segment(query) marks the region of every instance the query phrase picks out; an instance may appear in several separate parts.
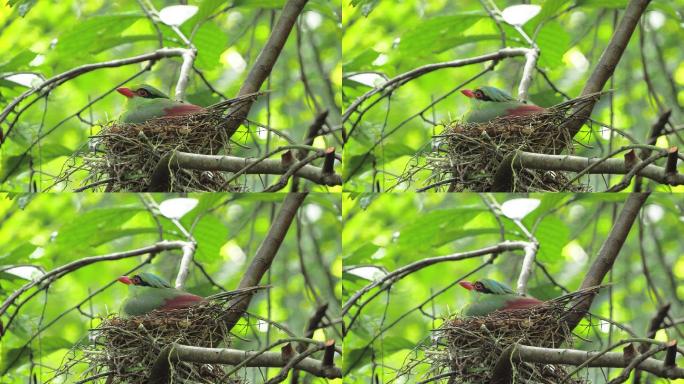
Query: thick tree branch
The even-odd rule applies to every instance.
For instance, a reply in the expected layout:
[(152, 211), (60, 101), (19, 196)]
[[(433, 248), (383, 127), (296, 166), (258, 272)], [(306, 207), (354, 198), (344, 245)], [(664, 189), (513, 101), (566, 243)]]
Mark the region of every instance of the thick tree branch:
[[(620, 251), (639, 212), (650, 194), (646, 193), (632, 193), (628, 197), (624, 204), (620, 213), (614, 223), (610, 233), (599, 251), (600, 252), (587, 272), (579, 290), (600, 285), (605, 275), (609, 272), (618, 256)], [(570, 330), (574, 329), (591, 306), (593, 301), (594, 295), (581, 297), (565, 320)]]
[[(257, 286), (262, 277), (270, 267), (272, 262), (276, 255), (292, 222), (296, 216), (297, 211), (303, 202), (307, 194), (305, 193), (289, 193), (285, 198), (277, 215), (273, 221), (266, 237), (261, 244), (247, 270), (240, 281), (238, 288), (244, 288)], [(231, 310), (226, 316), (224, 320), (229, 331), (234, 326), (248, 307), (253, 295), (248, 295), (231, 301), (229, 306)]]
[[(278, 20), (274, 27), (268, 40), (256, 60), (245, 81), (239, 91), (238, 96), (257, 92), (270, 74), (278, 58), (299, 15), (308, 1), (309, 0), (288, 0), (284, 7)], [(231, 108), (228, 114), (234, 118), (230, 119), (225, 128), (229, 138), (234, 134), (247, 116), (253, 102), (250, 102)]]
[[(632, 170), (623, 159), (611, 158), (587, 158), (578, 156), (541, 154), (532, 152), (515, 151), (508, 154), (502, 161), (496, 173), (492, 187), (492, 192), (503, 192), (512, 191), (514, 174), (523, 168), (545, 170), (579, 172), (594, 174), (628, 174)], [(636, 174), (663, 184), (674, 185), (684, 185), (684, 175), (668, 173), (665, 168), (654, 165), (647, 165)]]
[[(570, 349), (560, 349), (546, 348), (523, 345), (518, 345), (512, 350), (511, 357), (514, 361), (521, 361), (535, 363), (549, 364), (580, 365), (591, 359), (587, 366), (594, 367), (608, 367), (623, 368), (628, 366), (632, 361), (624, 358), (624, 354), (619, 352), (608, 352), (586, 351)], [(684, 378), (684, 369), (672, 366), (668, 367), (662, 361), (652, 358), (647, 358), (636, 366), (637, 369), (647, 371), (660, 377), (673, 379), (680, 378)]]
[[(582, 91), (581, 96), (587, 95), (601, 91), (613, 73), (638, 23), (641, 16), (651, 0), (630, 0), (619, 24), (608, 45), (602, 55), (597, 65)], [(575, 136), (591, 113), (596, 102), (593, 98), (592, 101), (582, 105), (577, 112), (572, 114), (577, 117), (569, 121), (567, 128), (570, 133), (571, 137)]]
[[(243, 366), (258, 367), (285, 367), (288, 363), (279, 352), (248, 351), (226, 348), (206, 348), (177, 344), (173, 344), (163, 350), (155, 365), (152, 369), (151, 377), (163, 377), (168, 370), (169, 361), (174, 362), (181, 361), (199, 363), (237, 365), (247, 361)], [(341, 369), (337, 367), (324, 365), (322, 361), (307, 357), (294, 364), (294, 368), (308, 372), (319, 377), (332, 379), (342, 377)], [(160, 382), (152, 379), (150, 383)]]
[[(278, 159), (254, 158), (245, 158), (233, 156), (207, 155), (176, 151), (172, 151), (165, 154), (158, 163), (153, 174), (148, 188), (148, 192), (164, 192), (169, 190), (171, 173), (180, 169), (190, 169), (210, 171), (221, 171), (245, 174), (263, 174), (284, 175), (288, 173), (291, 168)], [(342, 177), (338, 174), (328, 174), (321, 168), (307, 164), (303, 165), (292, 174), (295, 176), (307, 179), (321, 185), (333, 186), (342, 184)]]

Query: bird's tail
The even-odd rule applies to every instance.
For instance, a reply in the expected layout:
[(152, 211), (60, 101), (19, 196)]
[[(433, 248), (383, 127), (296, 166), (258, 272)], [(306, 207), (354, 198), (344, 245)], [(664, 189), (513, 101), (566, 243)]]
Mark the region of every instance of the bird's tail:
[(226, 301), (235, 298), (235, 297), (251, 295), (261, 290), (272, 288), (269, 284), (264, 286), (257, 286), (242, 288), (230, 291), (222, 292), (209, 296), (204, 299), (209, 300), (213, 300)]
[(268, 91), (260, 91), (258, 92), (250, 93), (238, 96), (230, 99), (224, 100), (209, 106), (205, 108), (211, 110), (223, 110), (236, 104), (240, 104), (248, 101), (252, 101), (262, 95), (268, 93)]

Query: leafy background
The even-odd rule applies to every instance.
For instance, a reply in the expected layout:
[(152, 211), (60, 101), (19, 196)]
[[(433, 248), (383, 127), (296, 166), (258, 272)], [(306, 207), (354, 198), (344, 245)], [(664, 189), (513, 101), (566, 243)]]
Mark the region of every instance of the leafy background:
[[(358, 96), (369, 91), (375, 83), (423, 65), (478, 56), (498, 50), (501, 46), (500, 33), (478, 0), (389, 1), (371, 0), (350, 0), (343, 3), (343, 102), (346, 109)], [(460, 118), (468, 108), (468, 98), (457, 92), (426, 111), (423, 119), (414, 115), (484, 69), (486, 63), (456, 68), (438, 70), (414, 80), (394, 91), (390, 101), (384, 99), (366, 113), (345, 147), (344, 164), (345, 190), (361, 192), (379, 191), (373, 187), (376, 180), (380, 191), (415, 190), (429, 176), (426, 171), (417, 174), (413, 184), (397, 184), (396, 178), (415, 162), (411, 156), (431, 149), (432, 135), (440, 133), (444, 123)], [(646, 71), (661, 104), (673, 110), (672, 120), (674, 127), (681, 127), (684, 109), (684, 54), (680, 48), (684, 29), (681, 24), (683, 1), (653, 0), (643, 19), (643, 49), (640, 45), (640, 33), (637, 29), (611, 80), (604, 89), (614, 89), (611, 110), (609, 97), (604, 97), (595, 107), (593, 117), (645, 142), (649, 128), (657, 119), (660, 111), (644, 79)], [(535, 0), (523, 2), (512, 0), (494, 0), (500, 11), (511, 5), (525, 3), (541, 5), (541, 12), (523, 26), (539, 46), (541, 53), (538, 66), (559, 89), (572, 97), (577, 97), (612, 35), (615, 15), (626, 6), (628, 0)], [(602, 156), (629, 141), (595, 125), (591, 131), (586, 127), (576, 137), (578, 154), (585, 156)], [(492, 85), (516, 94), (524, 60), (515, 58), (501, 61), (494, 69), (464, 88), (468, 89), (481, 85)], [(551, 106), (564, 100), (537, 71), (530, 89), (530, 100), (542, 106)], [(501, 23), (507, 37), (506, 45), (510, 47), (527, 47), (519, 35), (509, 24)], [(660, 147), (682, 146), (681, 135), (675, 134), (657, 141)], [(588, 182), (596, 190), (604, 189), (610, 178), (592, 177)], [(376, 145), (384, 134), (388, 138)]]
[[(495, 217), (477, 194), (347, 194), (343, 202), (344, 220), (342, 240), (343, 248), (343, 303), (372, 279), (421, 259), (474, 250), (493, 245), (500, 241), (500, 230)], [(417, 308), (433, 294), (460, 279), (483, 262), (483, 257), (454, 262), (439, 263), (411, 274), (393, 285), (389, 291), (378, 296), (365, 307), (345, 338), (344, 351), (345, 383), (366, 383), (374, 374), (385, 383), (397, 378), (397, 371), (410, 362), (418, 345), (430, 342), (431, 331), (441, 324), (444, 317), (458, 314), (470, 299), (467, 291), (457, 285), (422, 306), (423, 313)], [(645, 335), (651, 317), (662, 302), (672, 302), (671, 316), (679, 319), (684, 308), (684, 245), (681, 241), (684, 207), (681, 197), (667, 194), (653, 194), (649, 199), (604, 283), (612, 282), (612, 289), (605, 289), (595, 298), (591, 312), (627, 325), (639, 335)], [(539, 206), (524, 218), (523, 222), (541, 244), (537, 258), (556, 281), (571, 291), (577, 289), (608, 233), (626, 195), (622, 194), (540, 194), (527, 196), (540, 202)], [(600, 350), (628, 335), (595, 319), (590, 327), (586, 320), (574, 331), (588, 342), (575, 337), (575, 349)], [(467, 280), (489, 277), (515, 287), (522, 261), (522, 252), (500, 254), (495, 262), (476, 273)], [(529, 294), (542, 299), (557, 297), (563, 292), (551, 283), (538, 266), (529, 282)], [(581, 374), (595, 383), (607, 382), (603, 375), (614, 378), (620, 370), (601, 370), (594, 368)], [(526, 240), (510, 219), (501, 216), (506, 240)], [(681, 324), (657, 333), (657, 340), (681, 339), (684, 328)], [(421, 365), (407, 381), (418, 382), (429, 367)], [(493, 197), (501, 204), (523, 195), (498, 194)], [(650, 288), (643, 272), (644, 262), (648, 268), (658, 296)], [(356, 313), (357, 307), (345, 315), (346, 323)], [(405, 376), (392, 382), (404, 382)]]
[[(150, 52), (158, 48), (157, 36), (152, 25), (135, 0), (86, 0), (58, 1), (11, 0), (0, 5), (0, 103), (3, 107), (28, 88), (7, 79), (11, 74), (31, 73), (47, 78), (81, 65), (130, 57)], [(77, 150), (88, 151), (88, 137), (100, 131), (98, 125), (117, 118), (124, 108), (124, 97), (114, 91), (81, 113), (82, 121), (73, 115), (90, 101), (104, 94), (142, 69), (142, 64), (98, 70), (82, 75), (51, 91), (47, 102), (38, 101), (24, 113), (0, 150), (0, 190), (29, 191), (29, 185), (35, 181), (37, 190), (73, 190), (86, 175), (78, 174), (66, 184), (53, 185), (55, 176), (60, 174), (69, 157)], [(249, 116), (251, 120), (282, 131), (297, 141), (301, 141), (316, 114), (316, 108), (329, 109), (332, 124), (339, 120), (340, 100), (340, 10), (337, 1), (310, 0), (298, 24), (292, 32), (270, 78), (262, 88), (272, 92), (254, 105)], [(187, 3), (199, 7), (198, 12), (180, 27), (198, 48), (196, 67), (213, 87), (230, 98), (235, 96), (270, 34), (271, 24), (280, 13), (285, 0), (192, 0)], [(232, 138), (243, 147), (234, 144), (235, 154), (256, 156), (285, 143), (281, 138), (253, 126), (249, 130), (242, 128)], [(172, 95), (177, 80), (181, 62), (180, 58), (163, 60), (129, 84), (146, 82)], [(222, 100), (207, 87), (198, 74), (193, 74), (186, 95), (187, 101), (206, 106)], [(159, 23), (166, 47), (183, 47), (176, 34), (168, 26)], [(179, 2), (169, 0), (152, 0), (157, 11)], [(335, 140), (318, 138), (315, 145), (320, 147), (336, 146)], [(267, 183), (266, 179), (249, 180), (248, 189)], [(308, 93), (301, 79), (304, 72), (309, 88)]]
[[(81, 258), (134, 249), (153, 244), (158, 240), (158, 229), (152, 216), (142, 203), (140, 195), (130, 194), (63, 194), (0, 196), (0, 215), (3, 224), (0, 233), (0, 297), (4, 299), (33, 276)], [(262, 293), (253, 299), (248, 311), (282, 324), (297, 334), (302, 334), (319, 301), (328, 301), (332, 318), (338, 313), (341, 287), (340, 197), (332, 194), (310, 194), (298, 214), (299, 228), (293, 223), (263, 283), (272, 285), (269, 299)], [(46, 294), (38, 294), (23, 307), (0, 344), (0, 374), (2, 383), (23, 383), (34, 373), (41, 383), (50, 378), (72, 346), (87, 342), (87, 330), (100, 322), (72, 310), (28, 343), (34, 333), (96, 290), (111, 282), (144, 260), (143, 256), (92, 264), (57, 280)], [(203, 194), (188, 196), (198, 200), (198, 205), (180, 221), (191, 230), (198, 243), (195, 259), (217, 283), (230, 290), (236, 287), (270, 226), (271, 219), (283, 198), (283, 194)], [(117, 312), (128, 289), (117, 282), (83, 305), (82, 311), (95, 317)], [(244, 341), (235, 339), (237, 349), (262, 349), (267, 338), (271, 342), (288, 336), (277, 329), (257, 326), (257, 319), (251, 318), (251, 327), (237, 326), (234, 330)], [(156, 256), (147, 270), (174, 281), (178, 269), (181, 251), (169, 251)], [(186, 286), (188, 291), (205, 296), (217, 292), (197, 267), (192, 266)], [(165, 240), (184, 239), (171, 222), (159, 216)], [(250, 369), (242, 374), (252, 383), (277, 373), (277, 369), (263, 370)], [(318, 340), (339, 339), (338, 334), (327, 327), (313, 335)], [(175, 195), (152, 195), (158, 204)], [(301, 268), (306, 268), (311, 284), (305, 284)], [(23, 265), (20, 276), (9, 268)], [(4, 326), (9, 318), (6, 314), (2, 319)], [(68, 382), (78, 381), (73, 375)]]

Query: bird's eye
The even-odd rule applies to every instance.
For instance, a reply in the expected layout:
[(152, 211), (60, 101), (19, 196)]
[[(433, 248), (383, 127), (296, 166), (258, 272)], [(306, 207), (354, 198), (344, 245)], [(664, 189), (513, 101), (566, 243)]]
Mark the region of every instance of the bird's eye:
[(137, 92), (137, 94), (143, 97), (147, 97), (149, 96), (149, 92), (144, 89), (139, 89)]
[(133, 279), (133, 281), (135, 285), (139, 285), (141, 282), (141, 280), (139, 276), (135, 276)]
[(482, 284), (478, 282), (478, 283), (475, 284), (475, 289), (478, 290), (478, 291), (483, 289), (483, 285)]
[(476, 98), (481, 99), (482, 99), (484, 95), (483, 95), (482, 91), (478, 90), (474, 92), (476, 93), (475, 94)]

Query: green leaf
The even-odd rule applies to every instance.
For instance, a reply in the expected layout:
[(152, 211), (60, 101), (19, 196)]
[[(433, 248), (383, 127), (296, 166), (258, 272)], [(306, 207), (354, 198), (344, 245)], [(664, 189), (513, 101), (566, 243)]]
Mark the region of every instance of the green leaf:
[(487, 16), (486, 12), (477, 11), (475, 12), (466, 12), (445, 16), (438, 16), (433, 18), (427, 19), (402, 37), (399, 44), (399, 49), (404, 52), (409, 52), (413, 55), (423, 53), (432, 53), (436, 51), (442, 51), (458, 41), (462, 33), (482, 18)]
[(372, 62), (376, 60), (380, 54), (380, 53), (372, 49), (366, 49), (343, 64), (344, 72), (346, 73), (367, 70), (372, 66)]
[(540, 50), (539, 64), (540, 64), (549, 68), (555, 68), (562, 64), (562, 59), (564, 54), (570, 47), (571, 37), (558, 22), (549, 22), (540, 30), (536, 38), (536, 42)]
[(273, 9), (278, 9), (283, 8), (285, 4), (285, 0), (236, 0), (233, 5), (244, 8), (252, 8)]
[(9, 72), (18, 70), (23, 68), (29, 64), (36, 56), (36, 53), (29, 50), (23, 50), (13, 57), (8, 61), (0, 65), (0, 72)]
[(541, 262), (554, 262), (563, 260), (560, 256), (563, 249), (569, 241), (570, 232), (568, 228), (562, 220), (555, 216), (546, 216), (536, 228), (535, 235), (540, 244), (537, 257)]
[(355, 7), (360, 6), (361, 6), (361, 11), (364, 16), (368, 16), (378, 4), (379, 4), (380, 0), (352, 0), (351, 5)]
[(387, 355), (402, 350), (411, 350), (416, 347), (415, 343), (403, 337), (399, 336), (390, 336), (382, 339), (383, 354)]
[(356, 135), (352, 137), (351, 136), (344, 148), (342, 176), (344, 180), (348, 180), (353, 171), (356, 177), (371, 167), (374, 157), (373, 153), (370, 152), (371, 144), (366, 140), (360, 141), (364, 139), (361, 135)]
[(383, 146), (381, 150), (383, 155), (384, 162), (387, 162), (403, 156), (410, 156), (415, 154), (416, 150), (405, 144), (400, 142), (391, 142)]
[(193, 17), (197, 18), (197, 23), (201, 23), (205, 21), (205, 19), (212, 15), (214, 11), (216, 11), (219, 7), (225, 3), (225, 0), (205, 0), (199, 5), (198, 12)]
[[(91, 247), (101, 242), (99, 235), (105, 231), (114, 231), (121, 226), (136, 214), (143, 209), (139, 207), (121, 206), (122, 207), (100, 208), (91, 210), (81, 214), (77, 217), (66, 224), (59, 230), (56, 239), (56, 243), (59, 247), (64, 248)], [(107, 236), (111, 238), (114, 234), (110, 232)], [(123, 235), (127, 232), (118, 229)]]
[(139, 12), (130, 12), (126, 13), (112, 14), (94, 16), (90, 18), (80, 21), (77, 25), (71, 28), (58, 39), (56, 51), (62, 57), (67, 57), (80, 55), (84, 56), (110, 48), (106, 43), (120, 45), (120, 41), (114, 38), (144, 15)]
[(465, 224), (485, 210), (476, 206), (467, 206), (448, 209), (436, 210), (423, 214), (411, 223), (402, 228), (396, 244), (397, 248), (388, 248), (395, 252), (401, 253), (409, 249), (413, 251), (424, 250), (428, 249), (444, 242), (444, 237), (454, 239), (459, 238)]
[[(21, 347), (17, 348), (9, 348), (4, 351), (2, 362), (0, 366), (0, 373), (5, 373), (10, 369), (15, 366), (21, 365), (28, 362), (30, 347)], [(72, 347), (72, 343), (62, 337), (56, 336), (46, 336), (41, 338), (40, 344), (41, 348), (40, 351), (44, 356), (60, 349), (67, 349)]]
[(343, 373), (347, 373), (356, 367), (360, 367), (370, 363), (372, 355), (373, 348), (370, 346), (363, 348), (356, 348), (347, 350), (345, 349), (342, 366)]
[(130, 228), (124, 229), (117, 228), (113, 229), (109, 229), (98, 232), (98, 235), (96, 239), (93, 239), (92, 246), (98, 246), (120, 238), (138, 235), (141, 234), (157, 234), (158, 232), (157, 228)]
[(73, 150), (59, 143), (50, 143), (41, 145), (39, 153), (43, 162), (46, 162), (55, 158), (63, 156), (69, 156), (73, 154)]
[(23, 17), (27, 14), (30, 9), (37, 3), (37, 0), (8, 0), (8, 5), (12, 6), (17, 5), (19, 5), (17, 9), (20, 16)]
[(345, 266), (355, 265), (367, 263), (371, 261), (370, 257), (381, 247), (372, 243), (365, 243), (359, 247), (349, 254), (343, 257)]
[(15, 263), (18, 261), (27, 260), (29, 255), (33, 253), (37, 247), (37, 246), (27, 242), (16, 247), (10, 252), (4, 255), (0, 256), (0, 262), (6, 265)]
[(116, 36), (106, 37), (100, 40), (102, 43), (95, 47), (91, 49), (90, 53), (97, 54), (109, 49), (111, 49), (124, 44), (128, 44), (137, 42), (142, 41), (157, 41), (157, 35), (130, 35), (128, 36)]
[(211, 69), (216, 67), (219, 63), (220, 57), (226, 47), (228, 40), (226, 33), (213, 22), (205, 23), (198, 29), (193, 38), (193, 43), (197, 49), (197, 58), (196, 62), (197, 66), (203, 69)]
[(28, 169), (28, 156), (24, 155), (18, 155), (14, 156), (3, 156), (0, 169), (0, 181), (3, 181), (14, 175), (27, 169)]
[(228, 230), (224, 224), (219, 219), (214, 216), (204, 216), (197, 224), (194, 229), (193, 235), (198, 244), (197, 251), (195, 256), (198, 261), (209, 261), (217, 259), (221, 248), (226, 242), (228, 237)]
[(581, 7), (600, 8), (624, 8), (627, 6), (628, 0), (578, 0), (577, 5)]
[(542, 7), (538, 15), (537, 15), (525, 26), (525, 30), (529, 32), (534, 30), (538, 25), (545, 22), (556, 14), (569, 0), (546, 0), (542, 5)]

